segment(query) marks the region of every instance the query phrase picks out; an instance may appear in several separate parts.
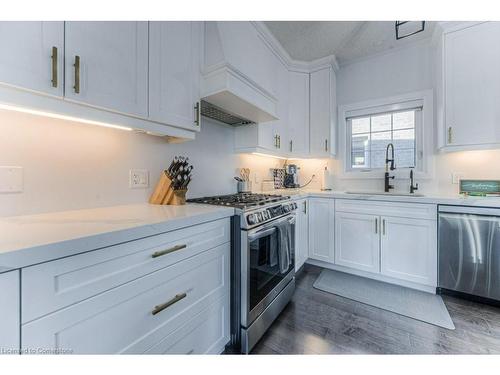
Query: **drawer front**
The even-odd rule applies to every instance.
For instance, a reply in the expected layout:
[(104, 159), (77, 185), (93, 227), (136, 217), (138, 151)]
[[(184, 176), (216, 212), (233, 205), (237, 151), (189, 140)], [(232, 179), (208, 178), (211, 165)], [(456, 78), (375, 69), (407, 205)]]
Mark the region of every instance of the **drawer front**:
[(159, 235), (125, 243), (110, 247), (22, 269), (22, 322), (25, 323), (96, 295), (105, 291), (173, 264), (230, 241), (230, 228), (229, 219), (223, 219)]
[(343, 212), (377, 215), (422, 219), (437, 220), (437, 206), (433, 204), (410, 203), (396, 202), (367, 201), (343, 199), (336, 199), (336, 211)]
[(196, 316), (186, 324), (175, 331), (157, 344), (146, 351), (145, 354), (219, 354), (224, 348), (229, 341), (229, 294), (227, 296)]
[(228, 243), (215, 248), (101, 294), (83, 302), (78, 303), (44, 317), (23, 325), (21, 331), (23, 348), (28, 352), (34, 348), (47, 348), (57, 351), (78, 354), (110, 354), (127, 352), (142, 353), (157, 344), (167, 336), (229, 293), (229, 263), (230, 245)]

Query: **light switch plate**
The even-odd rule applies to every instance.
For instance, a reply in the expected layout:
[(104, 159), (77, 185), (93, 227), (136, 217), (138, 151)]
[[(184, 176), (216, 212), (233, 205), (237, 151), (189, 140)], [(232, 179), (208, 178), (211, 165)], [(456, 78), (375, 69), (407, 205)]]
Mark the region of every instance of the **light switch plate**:
[(129, 173), (129, 187), (133, 189), (149, 188), (149, 171), (144, 169), (132, 169)]
[(0, 166), (0, 193), (18, 193), (23, 192), (24, 179), (23, 176), (23, 167), (15, 166)]

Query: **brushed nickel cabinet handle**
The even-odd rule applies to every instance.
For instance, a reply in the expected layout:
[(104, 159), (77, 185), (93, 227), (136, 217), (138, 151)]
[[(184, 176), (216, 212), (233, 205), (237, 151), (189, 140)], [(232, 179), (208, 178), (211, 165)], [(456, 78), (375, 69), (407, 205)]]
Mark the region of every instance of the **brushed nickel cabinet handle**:
[(450, 127), (452, 126), (448, 127), (448, 144), (451, 144), (452, 142), (452, 127)]
[(51, 79), (52, 87), (57, 88), (58, 86), (58, 65), (57, 67), (58, 59), (58, 48), (54, 46), (52, 48), (51, 60), (52, 70), (52, 77)]
[(173, 252), (186, 248), (188, 246), (185, 244), (181, 244), (183, 245), (177, 245), (167, 249), (155, 252), (152, 254), (152, 258), (156, 258)]
[(80, 92), (80, 56), (76, 55), (75, 57), (74, 66), (75, 70), (74, 81), (74, 87), (73, 87), (76, 94), (79, 94)]
[(385, 219), (383, 219), (382, 222), (382, 233), (385, 237), (386, 233), (386, 230)]
[(293, 140), (290, 140), (290, 152), (294, 151), (293, 150)]
[(325, 139), (325, 152), (328, 152), (328, 141), (329, 140)]
[(275, 148), (278, 148), (278, 135), (275, 135), (274, 138), (274, 144)]
[(307, 201), (304, 201), (304, 211), (303, 209), (304, 214), (307, 214)]
[(278, 148), (281, 148), (281, 139), (279, 134), (278, 137)]
[(375, 234), (378, 234), (378, 218), (375, 218)]
[(153, 314), (151, 315), (155, 315), (178, 302), (186, 297), (188, 295), (185, 293), (180, 293), (182, 294), (178, 294), (170, 300), (162, 304), (155, 306), (151, 313)]
[(200, 125), (200, 102), (197, 102), (194, 107), (195, 113), (195, 117), (194, 124), (199, 127)]

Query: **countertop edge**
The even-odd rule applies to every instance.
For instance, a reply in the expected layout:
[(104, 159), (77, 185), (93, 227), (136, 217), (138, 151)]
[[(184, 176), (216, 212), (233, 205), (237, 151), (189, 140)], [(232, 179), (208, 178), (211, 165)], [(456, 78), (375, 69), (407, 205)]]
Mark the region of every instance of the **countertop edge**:
[(6, 252), (0, 254), (0, 273), (31, 266), (42, 263), (99, 249), (164, 233), (169, 232), (204, 223), (230, 217), (234, 215), (234, 209), (225, 207), (208, 213), (202, 213), (192, 216), (165, 220), (150, 224), (143, 225), (112, 231), (44, 244), (21, 249), (16, 249)]

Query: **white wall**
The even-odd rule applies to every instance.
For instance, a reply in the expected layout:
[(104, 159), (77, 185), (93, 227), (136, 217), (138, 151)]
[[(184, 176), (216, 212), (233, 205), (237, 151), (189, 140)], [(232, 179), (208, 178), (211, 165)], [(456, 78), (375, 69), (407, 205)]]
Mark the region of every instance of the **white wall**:
[[(188, 156), (194, 166), (193, 179), (189, 187), (188, 196), (210, 195), (232, 193), (236, 188), (233, 178), (239, 158), (234, 154), (233, 129), (205, 121), (202, 125), (202, 130), (195, 141), (179, 144), (168, 144), (162, 138), (136, 133), (7, 111), (0, 111), (0, 166), (24, 166), (24, 193), (0, 194), (0, 216), (5, 216), (94, 207), (143, 202), (147, 201), (161, 170), (167, 167), (175, 155)], [(133, 168), (150, 170), (150, 189), (129, 189), (129, 170)]]

